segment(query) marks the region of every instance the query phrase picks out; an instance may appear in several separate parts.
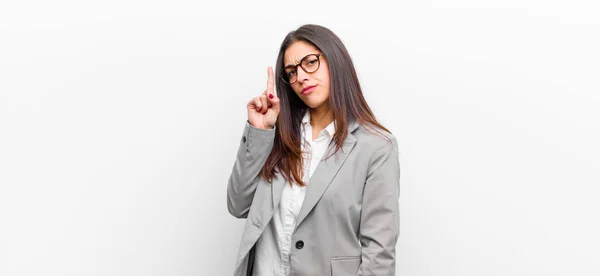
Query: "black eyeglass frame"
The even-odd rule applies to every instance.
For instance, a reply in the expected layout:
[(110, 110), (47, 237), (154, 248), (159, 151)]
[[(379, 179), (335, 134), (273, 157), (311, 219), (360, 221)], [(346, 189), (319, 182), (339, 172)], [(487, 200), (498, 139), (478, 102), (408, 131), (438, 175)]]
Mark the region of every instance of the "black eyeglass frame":
[[(285, 69), (290, 68), (295, 68), (293, 69), (297, 71), (297, 67), (299, 66), (308, 74), (316, 72), (320, 67), (320, 56), (324, 55), (324, 53), (320, 53), (316, 54), (312, 53), (314, 54), (309, 54), (302, 58), (298, 64), (291, 66), (286, 66), (283, 71), (284, 76), (280, 76), (281, 79), (287, 84), (291, 85), (297, 82), (297, 76), (295, 81), (290, 83), (286, 78), (287, 78), (287, 74), (285, 70)], [(317, 58), (318, 65), (316, 69), (315, 70), (310, 72), (303, 67), (302, 64), (305, 60), (306, 59), (311, 56), (316, 56)]]

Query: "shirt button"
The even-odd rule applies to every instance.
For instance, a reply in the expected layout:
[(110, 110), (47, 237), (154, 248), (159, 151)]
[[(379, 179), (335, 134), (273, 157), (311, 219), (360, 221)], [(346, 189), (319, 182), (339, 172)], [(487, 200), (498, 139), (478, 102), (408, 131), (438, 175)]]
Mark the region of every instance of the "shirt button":
[(246, 140), (246, 138), (247, 137), (243, 136), (242, 140), (245, 144)]
[(304, 246), (304, 242), (302, 240), (298, 240), (300, 241), (297, 241), (295, 245), (297, 249), (302, 249)]

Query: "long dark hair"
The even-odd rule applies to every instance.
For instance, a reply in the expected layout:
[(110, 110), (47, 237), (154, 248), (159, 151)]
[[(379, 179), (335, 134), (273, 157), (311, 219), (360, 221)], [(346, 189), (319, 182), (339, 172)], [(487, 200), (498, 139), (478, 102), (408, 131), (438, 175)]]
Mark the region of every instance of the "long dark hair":
[(275, 73), (277, 94), (280, 100), (281, 107), (277, 122), (273, 148), (259, 175), (270, 183), (278, 169), (286, 180), (292, 184), (292, 179), (300, 185), (304, 186), (301, 169), (303, 164), (301, 145), (301, 121), (308, 107), (297, 95), (289, 84), (283, 81), (284, 69), (284, 54), (289, 46), (298, 41), (304, 41), (319, 49), (325, 55), (329, 67), (330, 79), (330, 89), (328, 107), (333, 114), (335, 125), (335, 133), (331, 140), (335, 143), (335, 150), (332, 155), (341, 149), (342, 145), (348, 134), (348, 122), (354, 120), (361, 125), (377, 131), (377, 128), (390, 132), (378, 122), (364, 98), (353, 63), (349, 54), (339, 37), (330, 30), (322, 26), (311, 24), (306, 24), (287, 34), (281, 45), (277, 59)]

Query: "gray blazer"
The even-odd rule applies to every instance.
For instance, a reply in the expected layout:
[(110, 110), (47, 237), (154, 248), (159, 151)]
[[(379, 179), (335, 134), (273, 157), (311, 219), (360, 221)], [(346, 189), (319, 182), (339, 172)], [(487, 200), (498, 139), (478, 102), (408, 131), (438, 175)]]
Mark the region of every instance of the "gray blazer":
[[(326, 160), (321, 160), (311, 178), (292, 236), (292, 248), (290, 253), (291, 275), (301, 276), (328, 275), (395, 275), (395, 248), (399, 234), (399, 186), (400, 174), (398, 146), (395, 136), (383, 131), (385, 138), (380, 134), (369, 132), (355, 122), (349, 122), (348, 136), (343, 145), (342, 150)], [(286, 182), (279, 173), (271, 185), (258, 175), (273, 147), (275, 131), (258, 129), (246, 123), (227, 188), (227, 201), (228, 211), (237, 218), (246, 218), (245, 225), (234, 272), (235, 276), (251, 276), (254, 260), (254, 246), (271, 219), (280, 200), (283, 188)]]

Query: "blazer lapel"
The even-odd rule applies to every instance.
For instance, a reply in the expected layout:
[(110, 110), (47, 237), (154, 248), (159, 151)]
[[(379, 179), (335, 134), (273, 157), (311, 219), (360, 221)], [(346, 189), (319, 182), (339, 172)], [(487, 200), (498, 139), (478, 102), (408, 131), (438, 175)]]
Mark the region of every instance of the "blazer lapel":
[[(335, 155), (320, 161), (307, 186), (306, 195), (297, 219), (296, 228), (306, 217), (314, 207), (328, 187), (343, 164), (356, 143), (356, 139), (352, 133), (359, 125), (353, 121), (349, 124), (348, 135), (341, 148)], [(331, 142), (327, 150), (332, 150), (336, 143)], [(324, 157), (329, 156), (332, 152), (327, 151)]]

